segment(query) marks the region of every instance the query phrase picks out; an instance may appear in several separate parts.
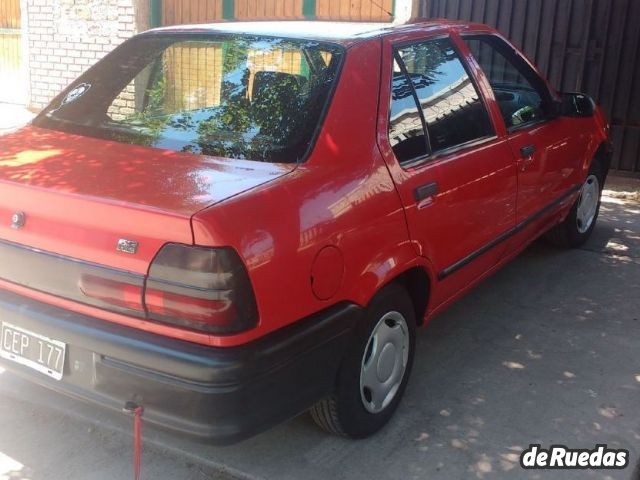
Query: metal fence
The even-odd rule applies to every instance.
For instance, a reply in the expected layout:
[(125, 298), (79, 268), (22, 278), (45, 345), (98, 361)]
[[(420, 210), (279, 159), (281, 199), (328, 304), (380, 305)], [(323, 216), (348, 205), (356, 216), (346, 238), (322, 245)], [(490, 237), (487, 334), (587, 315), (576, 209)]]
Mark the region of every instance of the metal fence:
[(565, 91), (582, 91), (593, 95), (606, 111), (612, 126), (612, 137), (615, 147), (613, 169), (640, 175), (640, 1), (636, 0), (430, 0), (422, 3), (422, 16), (473, 21), (492, 25), (509, 38), (533, 60), (556, 88)]

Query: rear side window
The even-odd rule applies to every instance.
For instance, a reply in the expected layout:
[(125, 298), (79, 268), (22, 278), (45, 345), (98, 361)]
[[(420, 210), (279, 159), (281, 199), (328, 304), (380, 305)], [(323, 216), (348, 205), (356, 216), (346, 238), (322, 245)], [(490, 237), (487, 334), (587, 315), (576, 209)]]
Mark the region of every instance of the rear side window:
[(343, 52), (340, 46), (304, 40), (236, 35), (155, 34), (136, 38), (126, 43), (77, 80), (65, 94), (54, 101), (35, 121), (38, 126), (128, 143), (214, 156), (291, 164), (302, 160), (312, 141), (338, 72)]
[[(458, 54), (449, 39), (437, 39), (410, 45), (397, 49), (395, 53), (390, 125), (390, 141), (398, 160), (404, 162), (415, 160), (422, 152), (414, 149), (409, 156), (395, 135), (398, 130), (399, 119), (394, 117), (394, 111), (415, 111), (419, 113), (422, 124), (426, 127), (427, 153), (435, 153), (493, 135), (494, 131), (487, 112), (476, 87), (466, 70)], [(405, 88), (409, 90), (410, 95), (401, 96), (398, 92), (404, 92)], [(418, 137), (417, 133), (413, 131), (413, 137)]]
[(396, 156), (400, 162), (406, 162), (426, 156), (428, 152), (428, 146), (423, 123), (423, 118), (415, 99), (415, 92), (411, 85), (410, 80), (402, 70), (395, 60), (392, 83), (389, 129), (389, 140)]

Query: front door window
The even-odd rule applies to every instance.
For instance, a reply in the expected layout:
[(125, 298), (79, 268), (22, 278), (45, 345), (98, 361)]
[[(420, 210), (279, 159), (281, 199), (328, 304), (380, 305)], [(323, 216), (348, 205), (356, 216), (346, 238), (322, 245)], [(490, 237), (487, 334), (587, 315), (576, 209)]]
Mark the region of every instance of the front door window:
[(506, 127), (510, 130), (517, 129), (547, 119), (551, 110), (552, 98), (545, 83), (538, 75), (511, 47), (498, 37), (493, 35), (476, 35), (462, 37), (466, 43), (487, 77), (492, 88), (503, 117)]

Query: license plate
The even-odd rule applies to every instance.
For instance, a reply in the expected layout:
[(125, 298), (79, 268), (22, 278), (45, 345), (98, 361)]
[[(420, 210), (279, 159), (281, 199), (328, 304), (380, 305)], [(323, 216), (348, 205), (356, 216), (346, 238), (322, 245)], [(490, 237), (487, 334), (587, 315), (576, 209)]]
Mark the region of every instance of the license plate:
[(0, 357), (10, 360), (38, 371), (57, 380), (62, 380), (66, 346), (64, 343), (7, 323), (3, 322), (1, 330)]

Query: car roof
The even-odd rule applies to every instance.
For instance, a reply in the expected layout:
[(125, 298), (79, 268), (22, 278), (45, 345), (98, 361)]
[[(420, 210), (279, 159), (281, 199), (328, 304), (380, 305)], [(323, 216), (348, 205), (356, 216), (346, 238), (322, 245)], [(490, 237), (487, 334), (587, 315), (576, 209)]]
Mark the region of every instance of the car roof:
[(441, 31), (452, 29), (469, 29), (475, 27), (486, 29), (484, 25), (441, 19), (417, 19), (404, 23), (384, 23), (321, 21), (275, 21), (225, 22), (205, 24), (181, 25), (162, 27), (147, 31), (143, 35), (158, 33), (214, 33), (259, 35), (335, 42), (346, 46), (367, 39), (394, 34), (406, 33), (416, 30), (429, 31), (436, 34)]

